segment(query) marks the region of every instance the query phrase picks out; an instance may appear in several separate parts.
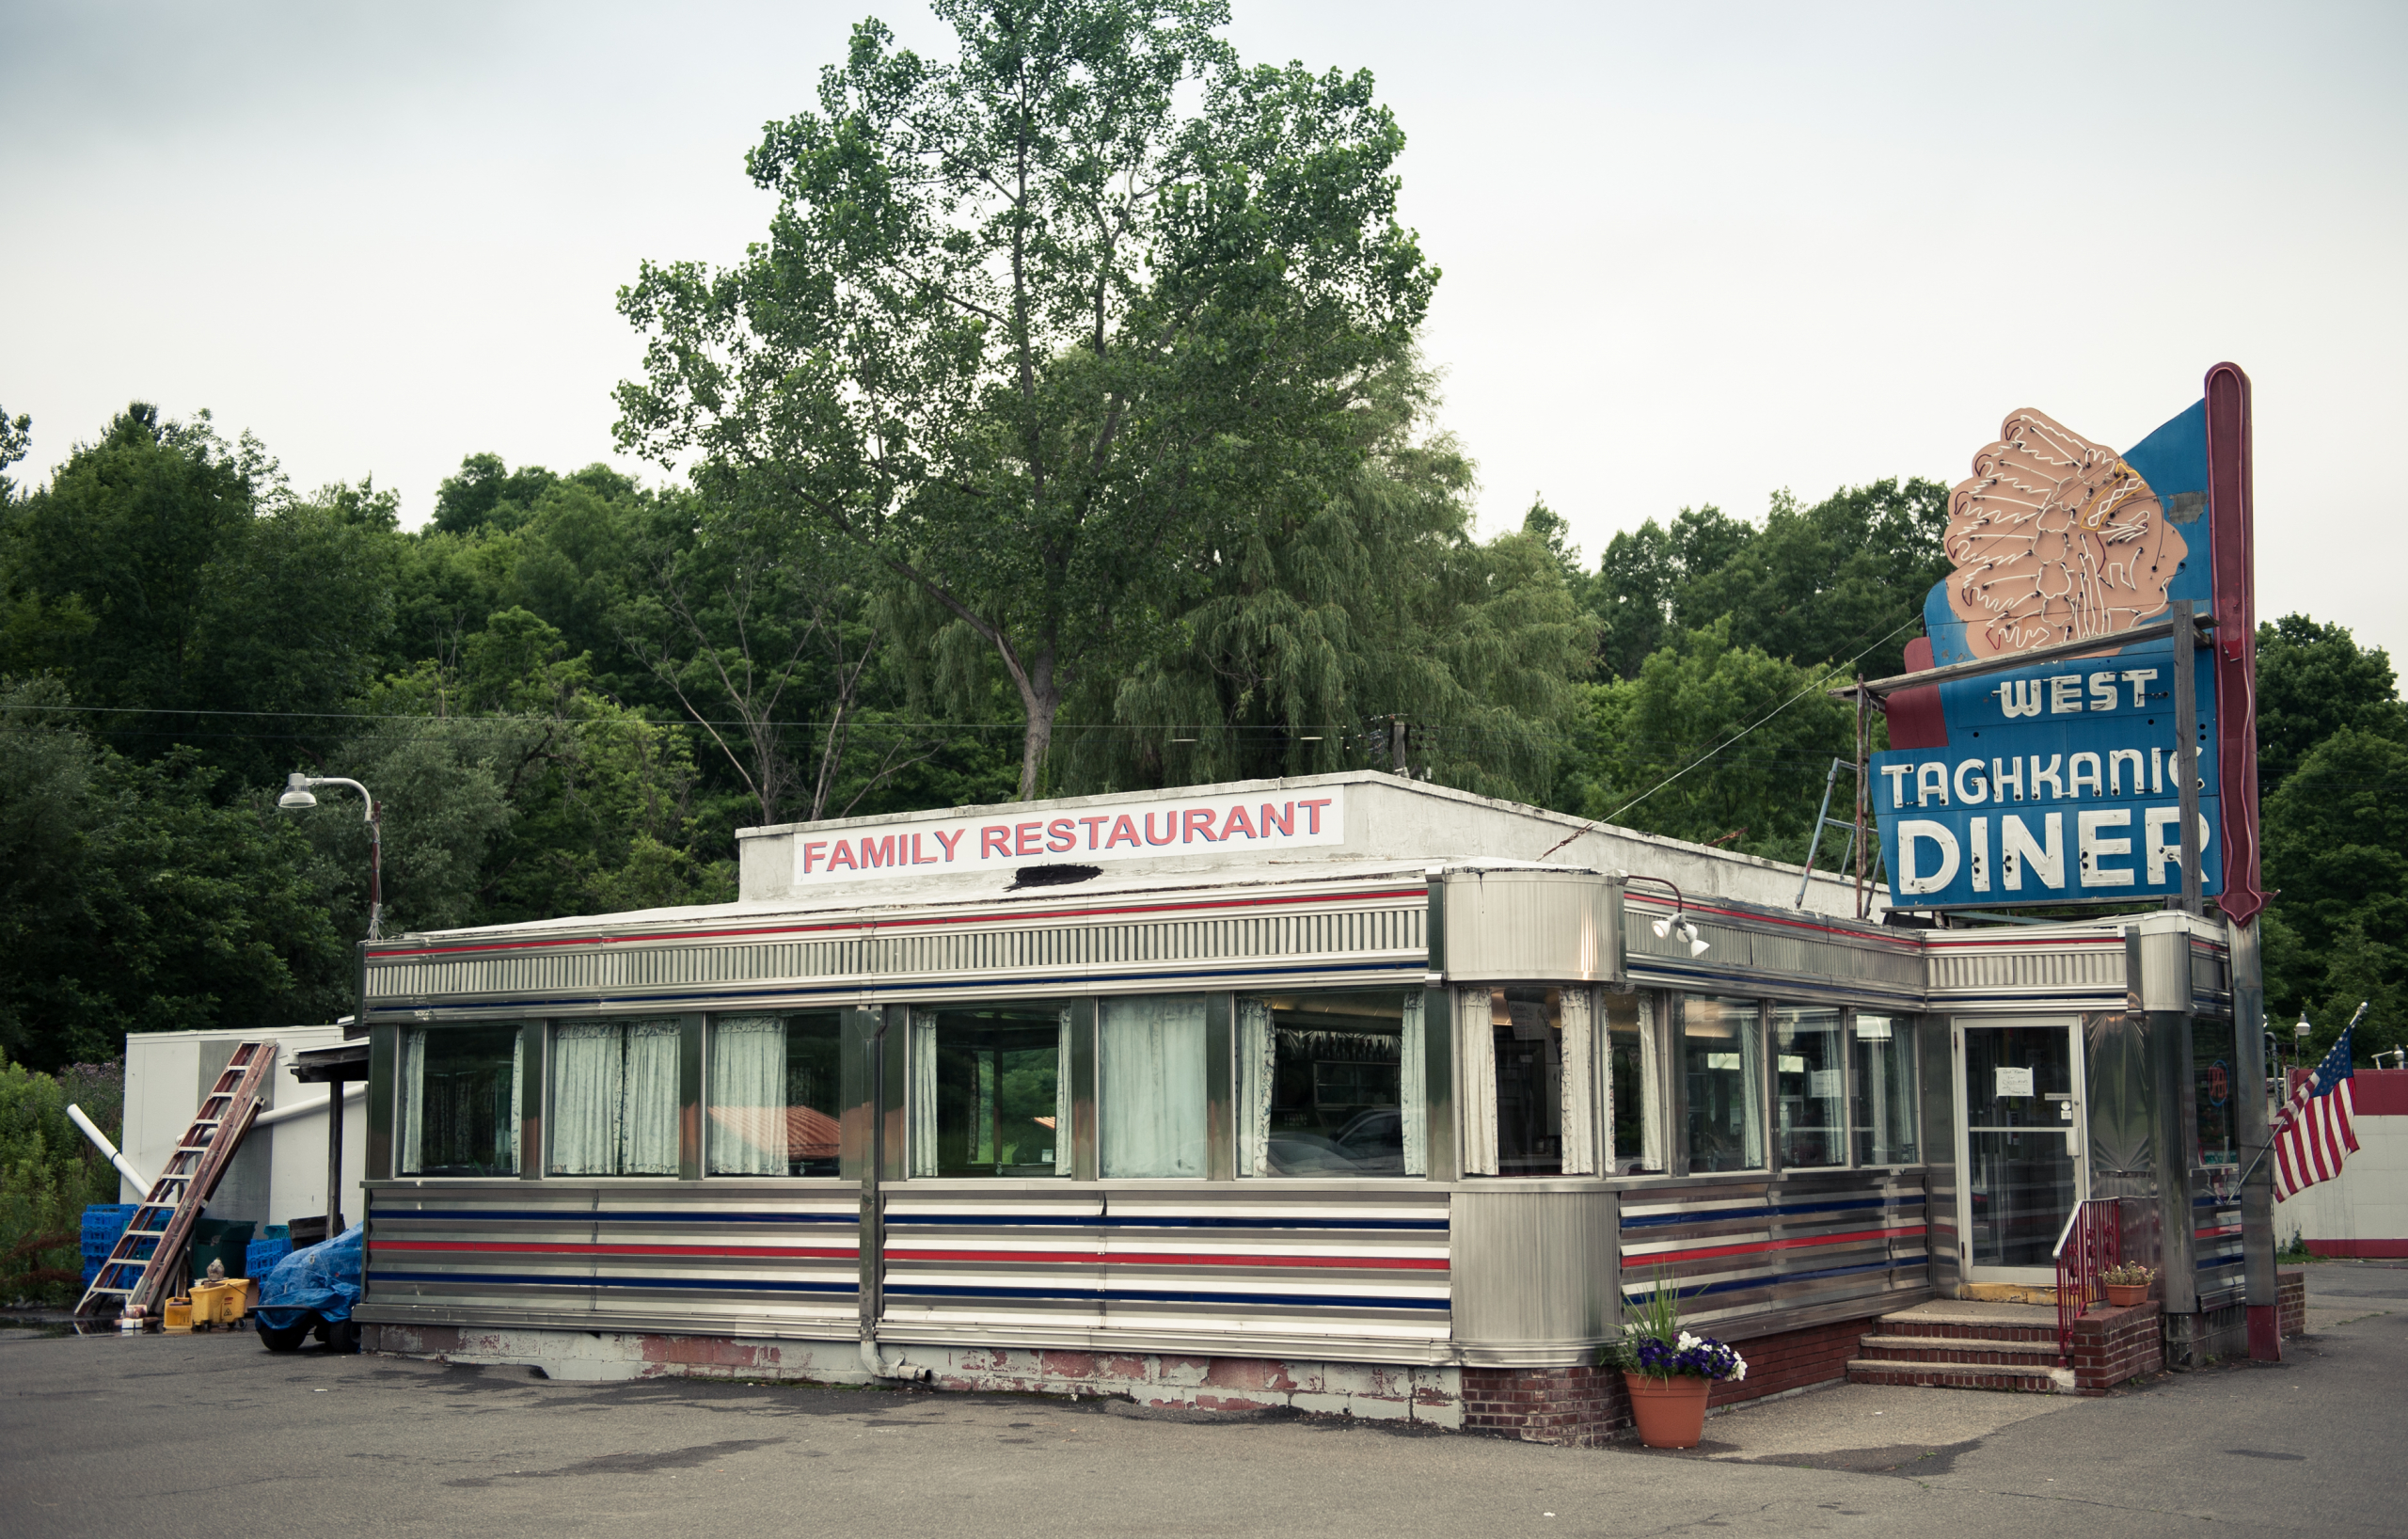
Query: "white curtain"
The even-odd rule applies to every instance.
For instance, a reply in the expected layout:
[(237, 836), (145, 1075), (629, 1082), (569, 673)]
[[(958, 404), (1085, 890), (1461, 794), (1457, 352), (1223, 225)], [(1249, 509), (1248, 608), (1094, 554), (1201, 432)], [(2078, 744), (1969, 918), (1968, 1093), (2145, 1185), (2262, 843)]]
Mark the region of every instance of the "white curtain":
[(1058, 1012), (1056, 1100), (1054, 1134), (1054, 1165), (1057, 1175), (1069, 1176), (1074, 1175), (1073, 1136), (1072, 1007), (1065, 1004)]
[(550, 1173), (562, 1175), (613, 1175), (621, 1144), (622, 1078), (621, 1029), (613, 1024), (562, 1024), (553, 1029), (550, 1071)]
[(768, 1016), (726, 1016), (712, 1020), (706, 1085), (708, 1168), (712, 1174), (782, 1176), (789, 1169), (789, 1134), (785, 1099), (785, 1024), (780, 1018)]
[(1206, 1023), (1204, 999), (1191, 995), (1105, 999), (1101, 1009), (1101, 1174), (1105, 1177), (1201, 1178), (1206, 1172)]
[[(906, 1044), (911, 1081), (904, 1122), (909, 1135), (909, 1173), (913, 1176), (933, 1177), (937, 1174), (937, 1066), (936, 1013), (930, 1010), (913, 1010)], [(873, 1108), (871, 1122), (873, 1145), (882, 1145), (883, 1108)], [(872, 1051), (882, 1051), (882, 1044), (877, 1044)], [(879, 1157), (875, 1147), (871, 1157)]]
[(1561, 1114), (1561, 1173), (1566, 1176), (1596, 1174), (1596, 1135), (1594, 1121), (1593, 1074), (1597, 1034), (1594, 1030), (1591, 990), (1584, 988), (1565, 988), (1560, 995)]
[(525, 1036), (523, 1029), (513, 1029), (513, 1069), (508, 1109), (509, 1135), (504, 1169), (515, 1174), (522, 1168), (521, 1128), (525, 1067), (523, 1062)]
[(1744, 1146), (1745, 1167), (1761, 1169), (1766, 1164), (1765, 1125), (1766, 1117), (1765, 1040), (1762, 1021), (1752, 1006), (1742, 1006), (1731, 1012), (1739, 1020), (1740, 1055), (1744, 1077), (1746, 1114)]
[(1661, 1062), (1662, 1049), (1654, 1012), (1654, 994), (1641, 991), (1638, 1002), (1642, 1085), (1632, 1087), (1629, 1092), (1639, 1098), (1642, 1128), (1642, 1168), (1657, 1171), (1669, 1171), (1666, 1130), (1669, 1123), (1659, 1098), (1663, 1076)]
[(630, 1023), (626, 1030), (621, 1175), (676, 1175), (679, 1169), (679, 1063), (682, 1034), (677, 1022)]
[(1400, 1107), (1402, 1140), (1403, 1173), (1410, 1176), (1426, 1176), (1428, 1130), (1427, 1064), (1423, 992), (1418, 989), (1409, 989), (1404, 992), (1400, 1040)]
[(1275, 1090), (1276, 1044), (1270, 1004), (1264, 999), (1241, 995), (1236, 998), (1237, 1049), (1240, 1107), (1237, 1172), (1242, 1177), (1261, 1177), (1270, 1175), (1268, 1156), (1271, 1109)]
[(1490, 990), (1476, 988), (1456, 989), (1456, 1036), (1462, 1166), (1465, 1174), (1497, 1174), (1498, 1167), (1493, 1007)]
[[(417, 1173), (422, 1166), (422, 1144), (425, 1088), (426, 1029), (413, 1028), (404, 1031), (399, 1079), (403, 1093), (400, 1172)], [(334, 1087), (338, 1093), (344, 1087), (339, 1085)]]

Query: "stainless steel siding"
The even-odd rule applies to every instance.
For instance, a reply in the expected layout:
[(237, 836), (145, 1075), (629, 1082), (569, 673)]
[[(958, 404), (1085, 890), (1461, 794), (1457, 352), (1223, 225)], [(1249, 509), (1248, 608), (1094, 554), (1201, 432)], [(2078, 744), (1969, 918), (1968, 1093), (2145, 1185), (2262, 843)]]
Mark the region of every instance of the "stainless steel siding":
[(1468, 1362), (1506, 1365), (1551, 1365), (1587, 1361), (1618, 1325), (1615, 1191), (1560, 1192), (1531, 1191), (1498, 1182), (1466, 1187), (1454, 1195), (1451, 1243), (1455, 1277), (1454, 1341)]

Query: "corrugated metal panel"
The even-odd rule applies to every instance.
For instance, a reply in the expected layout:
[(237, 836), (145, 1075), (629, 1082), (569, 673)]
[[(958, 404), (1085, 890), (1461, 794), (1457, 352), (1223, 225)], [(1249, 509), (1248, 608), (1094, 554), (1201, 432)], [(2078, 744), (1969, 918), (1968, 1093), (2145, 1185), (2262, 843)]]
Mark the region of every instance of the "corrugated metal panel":
[(1954, 1002), (1954, 996), (1992, 997), (2073, 992), (2083, 994), (2122, 993), (2126, 986), (2123, 944), (2119, 936), (2056, 940), (2046, 944), (1995, 944), (1928, 942), (1931, 995), (1935, 1003)]
[(1616, 1194), (1611, 1191), (1545, 1192), (1516, 1189), (1510, 1182), (1465, 1187), (1454, 1198), (1452, 1241), (1455, 1274), (1455, 1341), (1465, 1361), (1490, 1366), (1551, 1365), (1589, 1361), (1620, 1320), (1616, 1295)]
[(1622, 1289), (1629, 1301), (1646, 1297), (1659, 1276), (1671, 1277), (1683, 1294), (1683, 1321), (1704, 1334), (1743, 1334), (1751, 1320), (1860, 1302), (1868, 1315), (1895, 1306), (1894, 1295), (1929, 1291), (1926, 1196), (1921, 1171), (1798, 1173), (1753, 1183), (1722, 1182), (1626, 1192), (1621, 1207)]
[(1614, 952), (1607, 927), (1608, 885), (1601, 875), (1571, 872), (1475, 869), (1447, 872), (1442, 878), (1447, 921), (1443, 958), (1433, 962), (1453, 978), (1497, 982), (1529, 979), (1558, 982), (1595, 982), (1609, 979)]

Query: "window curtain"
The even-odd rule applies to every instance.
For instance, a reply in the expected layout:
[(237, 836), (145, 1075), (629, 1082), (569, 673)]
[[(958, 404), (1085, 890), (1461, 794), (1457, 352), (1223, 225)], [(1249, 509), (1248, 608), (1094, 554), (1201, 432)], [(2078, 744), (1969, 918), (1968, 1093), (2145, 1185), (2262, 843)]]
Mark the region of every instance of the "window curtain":
[(1460, 1070), (1458, 1103), (1462, 1128), (1462, 1164), (1465, 1174), (1496, 1174), (1498, 1169), (1494, 1023), (1490, 991), (1483, 988), (1459, 988), (1454, 991), (1457, 1060)]
[(1667, 1138), (1668, 1117), (1660, 1095), (1664, 1078), (1661, 1038), (1655, 1020), (1655, 994), (1641, 991), (1638, 1003), (1642, 1084), (1631, 1087), (1628, 1092), (1638, 1098), (1641, 1115), (1643, 1168), (1669, 1172)]
[(621, 1143), (622, 1071), (621, 1029), (614, 1024), (578, 1023), (554, 1027), (550, 1068), (551, 1152), (548, 1169), (558, 1175), (613, 1175)]
[[(938, 1068), (936, 1016), (932, 1010), (915, 1010), (911, 1012), (906, 1046), (910, 1071), (905, 1123), (909, 1137), (908, 1171), (911, 1176), (935, 1177), (938, 1166), (937, 1090)], [(873, 1143), (882, 1143), (883, 1107), (872, 1109), (871, 1121)], [(873, 1043), (872, 1052), (883, 1051), (883, 1043)]]
[(521, 1029), (513, 1029), (513, 1070), (508, 1106), (508, 1146), (502, 1152), (505, 1170), (515, 1173), (525, 1167), (524, 1162), (528, 1157), (521, 1150), (521, 1129), (523, 1103), (525, 1032)]
[(1101, 1007), (1101, 1175), (1109, 1178), (1202, 1178), (1206, 1173), (1206, 1017), (1203, 998), (1191, 995), (1105, 999)]
[(681, 1028), (675, 1022), (633, 1023), (626, 1027), (621, 1175), (677, 1175), (679, 1168), (679, 1069)]
[(1766, 1124), (1767, 1114), (1766, 1088), (1766, 1042), (1761, 1012), (1751, 1012), (1742, 1023), (1739, 1036), (1747, 1111), (1744, 1143), (1744, 1155), (1747, 1168), (1763, 1168), (1766, 1164)]
[(1428, 1111), (1427, 1063), (1423, 992), (1408, 988), (1403, 998), (1400, 1044), (1401, 1071), (1400, 1076), (1403, 1173), (1409, 1176), (1427, 1176)]
[(1056, 1099), (1054, 1130), (1054, 1165), (1057, 1175), (1072, 1176), (1076, 1168), (1073, 1154), (1073, 1101), (1072, 1007), (1065, 1004), (1058, 1013)]
[(1269, 1123), (1275, 1087), (1276, 1044), (1271, 1007), (1267, 999), (1239, 995), (1236, 1000), (1237, 1048), (1240, 1106), (1237, 1171), (1240, 1176), (1268, 1177)]
[(708, 1171), (716, 1175), (785, 1176), (788, 1160), (784, 1023), (775, 1016), (719, 1017), (712, 1022), (706, 1087), (708, 1113)]
[(1567, 988), (1562, 991), (1560, 1007), (1561, 1071), (1560, 1170), (1564, 1176), (1593, 1175), (1597, 1172), (1593, 1080), (1598, 1034), (1593, 1030), (1592, 993), (1587, 988)]
[[(403, 1091), (400, 1171), (411, 1174), (421, 1169), (425, 1092), (426, 1029), (414, 1027), (403, 1033), (400, 1082)], [(339, 1094), (344, 1087), (339, 1084), (334, 1088)]]

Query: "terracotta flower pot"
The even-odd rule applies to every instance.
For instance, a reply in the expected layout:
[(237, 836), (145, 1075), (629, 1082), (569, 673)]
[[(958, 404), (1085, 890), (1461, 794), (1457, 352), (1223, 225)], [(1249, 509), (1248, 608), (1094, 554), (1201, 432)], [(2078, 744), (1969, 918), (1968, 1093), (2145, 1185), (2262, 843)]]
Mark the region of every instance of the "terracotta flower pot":
[(1668, 1381), (1626, 1371), (1624, 1375), (1640, 1440), (1647, 1448), (1691, 1449), (1701, 1441), (1711, 1383), (1695, 1375), (1676, 1375)]
[(2144, 1303), (2147, 1299), (2150, 1284), (2102, 1284), (2109, 1304), (2114, 1307), (2127, 1307)]

